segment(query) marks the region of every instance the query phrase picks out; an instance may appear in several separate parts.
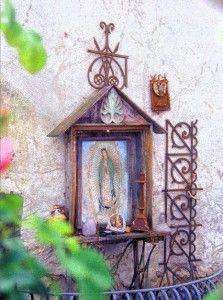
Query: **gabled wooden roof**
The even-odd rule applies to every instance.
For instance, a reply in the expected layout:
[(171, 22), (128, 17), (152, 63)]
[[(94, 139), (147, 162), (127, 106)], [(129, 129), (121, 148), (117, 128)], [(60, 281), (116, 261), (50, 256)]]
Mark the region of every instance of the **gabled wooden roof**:
[(136, 111), (148, 122), (148, 126), (152, 126), (154, 132), (157, 133), (161, 134), (166, 132), (164, 128), (162, 127), (153, 119), (137, 105), (123, 92), (121, 90), (114, 86), (107, 86), (99, 90), (95, 90), (82, 104), (79, 108), (75, 110), (69, 115), (55, 128), (47, 135), (50, 137), (55, 137), (61, 135), (73, 125), (89, 110), (111, 90), (111, 89), (115, 89), (118, 94)]

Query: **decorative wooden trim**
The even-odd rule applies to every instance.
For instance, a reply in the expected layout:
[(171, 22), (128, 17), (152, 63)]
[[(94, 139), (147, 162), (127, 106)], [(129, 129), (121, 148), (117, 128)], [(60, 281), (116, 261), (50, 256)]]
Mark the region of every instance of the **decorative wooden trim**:
[(145, 210), (146, 215), (148, 218), (148, 223), (151, 228), (152, 222), (152, 189), (153, 185), (152, 176), (152, 148), (153, 150), (152, 143), (152, 135), (150, 129), (146, 129), (143, 134), (143, 145), (145, 164), (146, 184), (146, 189), (145, 193), (146, 197)]
[(124, 124), (118, 125), (113, 125), (95, 124), (83, 124), (79, 125), (75, 125), (75, 130), (78, 131), (102, 131), (107, 132), (109, 131), (114, 132), (118, 131), (123, 132), (127, 131), (136, 132), (148, 129), (149, 125), (139, 125), (135, 124), (129, 125), (122, 125)]
[(71, 152), (70, 150), (71, 169), (71, 175), (70, 202), (70, 206), (71, 210), (70, 219), (71, 223), (75, 226), (76, 215), (77, 199), (77, 137), (76, 132), (74, 128), (71, 128), (70, 133), (70, 146)]
[[(166, 133), (166, 130), (162, 127), (152, 118), (143, 110), (138, 106), (124, 93), (121, 90), (114, 86), (107, 86), (95, 92), (86, 99), (79, 109), (76, 109), (67, 117), (55, 128), (48, 134), (48, 136), (53, 137), (59, 136), (59, 135), (64, 133), (70, 128), (73, 126), (77, 125), (79, 119), (87, 112), (99, 101), (107, 94), (108, 94), (111, 89), (115, 89), (122, 99), (127, 103), (145, 120), (148, 125), (152, 125), (152, 129), (155, 133), (162, 134)], [(99, 126), (103, 126), (103, 124), (99, 124)], [(140, 125), (138, 124), (134, 124), (135, 126)], [(121, 126), (125, 126), (123, 123)], [(131, 126), (133, 125), (132, 123)]]

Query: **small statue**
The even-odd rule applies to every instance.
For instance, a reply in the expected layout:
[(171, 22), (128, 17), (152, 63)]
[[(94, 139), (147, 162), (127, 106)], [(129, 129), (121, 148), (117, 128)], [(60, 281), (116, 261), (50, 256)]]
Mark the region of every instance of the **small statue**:
[(68, 219), (66, 212), (65, 207), (57, 204), (56, 203), (53, 207), (52, 211), (50, 212), (50, 216), (48, 220), (51, 221), (64, 221)]
[(125, 232), (126, 224), (125, 219), (120, 214), (116, 213), (110, 216), (106, 229), (116, 233), (123, 233)]

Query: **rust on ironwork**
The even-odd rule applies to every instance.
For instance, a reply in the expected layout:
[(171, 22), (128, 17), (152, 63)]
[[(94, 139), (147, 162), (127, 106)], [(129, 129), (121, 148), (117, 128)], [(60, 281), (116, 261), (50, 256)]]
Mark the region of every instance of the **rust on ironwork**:
[(196, 232), (197, 227), (202, 225), (197, 223), (196, 219), (197, 211), (197, 199), (196, 195), (198, 191), (202, 189), (197, 186), (197, 142), (197, 121), (189, 123), (181, 122), (174, 126), (168, 119), (166, 122), (166, 143), (165, 166), (165, 189), (163, 189), (165, 201), (165, 221), (172, 230), (169, 239), (164, 241), (164, 260), (162, 264), (164, 268), (161, 280), (160, 285), (167, 284), (174, 284), (186, 280), (194, 280), (196, 277), (196, 263), (200, 261), (196, 256)]
[(92, 62), (89, 67), (88, 72), (88, 81), (91, 86), (97, 89), (100, 89), (104, 87), (109, 85), (113, 85), (118, 87), (122, 89), (127, 86), (127, 64), (128, 56), (119, 54), (118, 55), (119, 43), (115, 46), (113, 50), (111, 48), (109, 44), (109, 36), (116, 26), (112, 23), (107, 24), (104, 22), (100, 22), (100, 28), (104, 31), (105, 37), (105, 42), (104, 47), (100, 47), (96, 39), (94, 37), (94, 42), (96, 49), (88, 49), (89, 54), (90, 53), (98, 55)]

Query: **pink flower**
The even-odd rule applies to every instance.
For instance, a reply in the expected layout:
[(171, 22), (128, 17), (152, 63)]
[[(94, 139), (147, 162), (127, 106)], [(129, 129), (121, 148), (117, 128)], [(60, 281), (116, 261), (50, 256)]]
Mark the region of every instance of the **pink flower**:
[(13, 145), (11, 139), (7, 137), (4, 137), (0, 139), (0, 173), (2, 173), (7, 170), (11, 163), (13, 159), (15, 153), (14, 152)]

